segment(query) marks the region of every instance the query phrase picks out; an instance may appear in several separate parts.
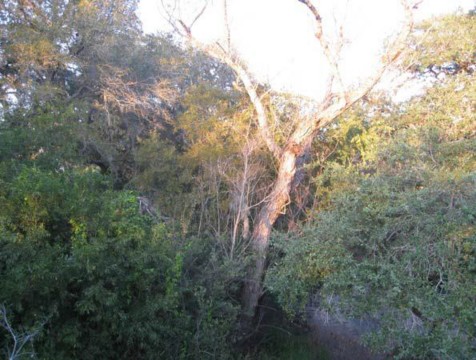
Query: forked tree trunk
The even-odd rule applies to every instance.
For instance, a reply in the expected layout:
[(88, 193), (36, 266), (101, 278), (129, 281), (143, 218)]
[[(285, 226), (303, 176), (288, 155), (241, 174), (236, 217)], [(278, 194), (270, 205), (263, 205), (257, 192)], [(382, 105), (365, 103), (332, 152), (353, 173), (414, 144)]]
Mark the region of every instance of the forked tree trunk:
[(275, 181), (268, 200), (259, 213), (253, 232), (252, 243), (255, 260), (253, 265), (250, 270), (245, 286), (243, 296), (243, 306), (244, 316), (249, 319), (253, 317), (262, 293), (263, 285), (263, 281), (266, 265), (266, 260), (269, 244), (270, 237), (273, 226), (280, 214), (283, 214), (290, 199), (291, 186), (296, 172), (296, 165), (297, 159), (300, 154), (295, 149), (287, 148), (283, 153), (279, 167), (276, 181)]
[(287, 141), (287, 145), (283, 150), (275, 141), (275, 136), (268, 122), (267, 111), (256, 91), (256, 87), (249, 74), (230, 51), (229, 33), (226, 10), (226, 0), (223, 0), (225, 7), (225, 22), (227, 30), (227, 44), (226, 48), (219, 43), (205, 45), (195, 40), (190, 29), (205, 10), (207, 4), (188, 27), (180, 18), (173, 22), (170, 14), (170, 21), (176, 30), (203, 51), (225, 63), (231, 67), (243, 84), (257, 115), (257, 128), (262, 140), (279, 165), (277, 177), (264, 205), (259, 214), (253, 229), (252, 244), (256, 260), (250, 271), (245, 287), (243, 297), (243, 311), (246, 318), (251, 319), (256, 311), (259, 299), (262, 295), (263, 283), (270, 237), (273, 226), (280, 214), (284, 213), (290, 198), (291, 187), (296, 173), (297, 160), (319, 129), (325, 127), (363, 97), (368, 94), (381, 78), (386, 69), (397, 60), (406, 47), (406, 40), (412, 29), (413, 23), (412, 8), (406, 0), (400, 0), (407, 20), (403, 26), (402, 30), (390, 45), (382, 57), (382, 64), (366, 82), (360, 85), (357, 89), (345, 88), (340, 73), (338, 61), (340, 52), (345, 41), (343, 33), (333, 48), (323, 33), (322, 19), (318, 10), (313, 4), (311, 0), (297, 0), (305, 5), (314, 18), (316, 28), (315, 37), (319, 42), (330, 66), (331, 72), (327, 95), (320, 107), (321, 111), (315, 118), (299, 122)]

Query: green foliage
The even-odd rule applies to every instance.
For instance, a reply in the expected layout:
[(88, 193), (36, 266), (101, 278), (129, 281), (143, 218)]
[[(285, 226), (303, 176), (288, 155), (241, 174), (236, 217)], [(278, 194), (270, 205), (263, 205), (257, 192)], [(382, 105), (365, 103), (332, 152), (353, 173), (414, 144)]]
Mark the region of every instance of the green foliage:
[[(44, 359), (223, 359), (240, 357), (231, 347), (236, 340), (239, 294), (245, 272), (248, 238), (240, 239), (265, 198), (275, 171), (273, 162), (262, 150), (249, 100), (230, 90), (234, 77), (230, 70), (199, 52), (186, 52), (169, 38), (141, 35), (135, 12), (137, 1), (96, 0), (19, 2), (7, 0), (0, 11), (0, 108), (0, 301), (17, 333), (39, 332), (28, 348)], [(328, 304), (349, 316), (372, 315), (380, 322), (380, 332), (366, 339), (377, 348), (394, 352), (395, 358), (469, 358), (474, 350), (476, 243), (475, 79), (464, 72), (429, 91), (427, 97), (397, 108), (372, 104), (352, 112), (336, 126), (322, 132), (316, 145), (316, 161), (310, 165), (315, 204), (306, 209), (311, 220), (298, 234), (275, 234), (266, 285), (289, 315), (300, 314), (310, 295), (318, 291), (322, 298), (338, 296), (339, 301)], [(426, 34), (417, 45), (420, 66), (452, 61), (467, 67), (473, 62), (474, 16), (441, 20), (421, 26)], [(319, 355), (300, 337), (286, 339), (274, 333), (258, 356), (311, 359)], [(268, 107), (275, 108), (278, 144), (295, 125), (298, 106), (281, 106), (288, 101), (263, 95)], [(0, 348), (5, 349), (12, 340), (4, 328), (0, 329)], [(237, 247), (230, 248), (231, 227)]]
[(325, 360), (329, 359), (328, 354), (322, 349), (317, 349), (315, 345), (312, 344), (312, 340), (306, 334), (302, 335), (298, 335), (292, 334), (282, 329), (273, 329), (265, 337), (262, 341), (263, 343), (258, 354), (252, 356), (250, 359), (257, 358), (264, 360), (280, 360), (284, 359), (295, 360)]
[[(33, 344), (37, 357), (52, 359), (88, 358), (136, 358), (141, 359), (232, 358), (230, 347), (237, 310), (238, 285), (243, 269), (241, 264), (224, 259), (216, 242), (201, 238), (184, 239), (175, 231), (180, 215), (163, 224), (161, 212), (176, 215), (171, 209), (193, 213), (196, 201), (191, 194), (192, 174), (198, 164), (180, 164), (182, 146), (174, 119), (194, 102), (174, 103), (191, 85), (207, 81), (213, 85), (229, 86), (232, 78), (229, 71), (202, 54), (187, 54), (167, 38), (141, 35), (135, 12), (136, 1), (82, 1), (6, 2), (0, 14), (2, 53), (0, 61), (0, 98), (2, 109), (0, 125), (0, 303), (5, 305), (13, 327), (21, 332), (42, 327)], [(0, 328), (0, 348), (4, 349), (13, 340)], [(148, 195), (153, 199), (144, 212), (138, 199)], [(8, 100), (7, 91), (15, 93), (15, 101)], [(218, 93), (218, 89), (208, 98), (209, 104)]]
[[(323, 218), (322, 222), (330, 221), (333, 226), (339, 221), (339, 228), (343, 228), (342, 238), (348, 251), (353, 254), (353, 259), (327, 278), (321, 292), (327, 295), (338, 294), (342, 300), (338, 307), (342, 307), (358, 315), (368, 313), (381, 318), (381, 331), (372, 339), (384, 349), (398, 348), (398, 356), (405, 357), (416, 354), (420, 357), (442, 357), (445, 351), (459, 358), (467, 358), (471, 352), (471, 343), (474, 339), (474, 316), (464, 310), (474, 308), (474, 297), (476, 289), (474, 285), (474, 220), (475, 210), (474, 174), (456, 182), (454, 178), (428, 182), (423, 190), (409, 189), (407, 179), (382, 178), (363, 181), (359, 193), (347, 193), (336, 199), (336, 210), (330, 213), (330, 219)], [(455, 331), (460, 335), (456, 338), (452, 335)]]
[(105, 47), (110, 49), (122, 39), (123, 45), (139, 35), (139, 24), (134, 12), (137, 1), (84, 1), (43, 1), (36, 3), (19, 3), (15, 1), (6, 1), (2, 7), (0, 26), (4, 55), (0, 64), (1, 82), (16, 90), (15, 94), (21, 106), (29, 107), (33, 98), (39, 103), (58, 96), (65, 98), (79, 90), (73, 79), (77, 74), (78, 69), (85, 77), (89, 75), (87, 69), (89, 64), (96, 64), (113, 52), (104, 51)]
[(46, 318), (47, 322), (35, 343), (35, 350), (41, 358), (156, 358), (158, 353), (161, 358), (214, 358), (227, 356), (227, 337), (236, 314), (236, 307), (227, 300), (229, 293), (237, 290), (226, 284), (235, 274), (229, 265), (221, 264), (210, 244), (192, 241), (181, 242), (171, 237), (166, 225), (154, 223), (152, 218), (139, 214), (136, 193), (112, 191), (110, 181), (99, 173), (87, 171), (48, 172), (26, 167), (8, 183), (2, 183), (0, 195), (5, 206), (1, 208), (0, 267), (1, 303), (6, 304), (14, 316), (12, 323), (16, 326), (29, 327)]
[(242, 131), (246, 129), (246, 118), (239, 118), (238, 109), (238, 95), (227, 93), (219, 89), (204, 84), (190, 88), (183, 100), (183, 105), (186, 111), (179, 117), (177, 127), (181, 129), (185, 134), (187, 145), (187, 158), (200, 162), (212, 161), (225, 156), (229, 156), (238, 150), (239, 141), (241, 141)]
[(188, 222), (191, 215), (195, 209), (196, 200), (191, 192), (193, 180), (192, 173), (194, 169), (187, 166), (181, 161), (182, 156), (173, 143), (157, 134), (152, 134), (150, 137), (140, 142), (140, 145), (134, 153), (134, 161), (136, 165), (136, 172), (134, 176), (131, 180), (131, 184), (140, 191), (148, 195), (160, 207), (164, 214), (177, 220)]
[[(305, 229), (298, 237), (290, 234), (280, 236), (276, 235), (273, 239), (273, 246), (272, 251), (278, 255), (272, 261), (272, 265), (267, 274), (266, 283), (267, 288), (276, 296), (277, 300), (289, 316), (298, 316), (309, 300), (309, 294), (317, 290), (328, 276), (334, 272), (346, 266), (349, 260), (348, 253), (335, 233), (335, 229), (326, 228), (319, 226), (320, 236), (318, 240), (314, 228)], [(325, 241), (321, 236), (326, 236)]]
[[(322, 188), (315, 197), (322, 203), (312, 222), (297, 235), (275, 236), (274, 245), (276, 255), (266, 281), (267, 285), (289, 314), (299, 314), (311, 295), (318, 292), (324, 306), (352, 317), (371, 316), (379, 323), (379, 331), (367, 337), (367, 342), (379, 350), (392, 352), (394, 358), (417, 358), (468, 359), (474, 352), (475, 331), (476, 257), (476, 160), (473, 105), (467, 98), (475, 92), (474, 80), (466, 75), (460, 75), (440, 86), (430, 90), (427, 96), (382, 117), (378, 115), (369, 122), (358, 123), (353, 119), (329, 132), (330, 141), (339, 143), (336, 151), (329, 157), (326, 169), (318, 173), (315, 182)], [(360, 139), (364, 134), (380, 134), (370, 138), (374, 146), (362, 148)], [(452, 90), (462, 85), (465, 89), (464, 93)], [(368, 148), (372, 149), (372, 156), (364, 155)]]
[(476, 61), (473, 43), (476, 36), (476, 16), (472, 13), (464, 16), (453, 15), (426, 21), (418, 26), (418, 30), (414, 36), (414, 41), (417, 45), (409, 58), (410, 63), (419, 65), (420, 69), (435, 64), (441, 64), (445, 62), (453, 61), (464, 68)]

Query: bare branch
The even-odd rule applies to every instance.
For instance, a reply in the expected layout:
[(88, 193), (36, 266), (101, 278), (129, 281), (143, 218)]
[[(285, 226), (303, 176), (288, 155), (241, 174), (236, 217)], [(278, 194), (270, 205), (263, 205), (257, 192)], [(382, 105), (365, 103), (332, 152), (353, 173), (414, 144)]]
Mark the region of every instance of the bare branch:
[(190, 27), (187, 26), (184, 22), (185, 21), (179, 20), (178, 21), (178, 22), (181, 26), (185, 32), (188, 38), (192, 37), (192, 35)]
[[(161, 14), (164, 19), (166, 20), (176, 33), (187, 38), (191, 35), (191, 31), (196, 22), (199, 20), (206, 10), (209, 4), (209, 0), (205, 0), (204, 5), (198, 12), (188, 26), (187, 22), (181, 18), (180, 0), (173, 0), (173, 6), (170, 10), (167, 5), (165, 0), (160, 0), (161, 8), (166, 15)], [(160, 9), (158, 13), (161, 13)], [(185, 34), (182, 33), (184, 30)], [(175, 14), (178, 13), (178, 16)]]
[(257, 115), (258, 128), (262, 138), (265, 142), (268, 148), (275, 157), (278, 158), (281, 156), (281, 150), (274, 140), (274, 137), (269, 127), (267, 114), (264, 106), (261, 99), (258, 95), (249, 75), (246, 71), (241, 65), (234, 61), (230, 62), (226, 61), (227, 64), (235, 71), (237, 75), (240, 79), (243, 84), (248, 95), (256, 111)]
[(340, 27), (339, 36), (339, 40), (334, 47), (334, 53), (332, 50), (329, 42), (324, 35), (322, 23), (322, 17), (317, 8), (312, 4), (310, 0), (297, 0), (306, 6), (313, 16), (315, 20), (316, 28), (315, 36), (318, 40), (323, 50), (325, 56), (331, 68), (331, 77), (329, 81), (329, 87), (332, 88), (334, 80), (337, 80), (340, 88), (341, 94), (343, 95), (344, 86), (341, 75), (338, 62), (338, 55), (343, 47), (344, 39), (343, 29), (344, 28)]
[[(256, 88), (249, 74), (246, 70), (233, 56), (229, 50), (227, 50), (217, 42), (213, 44), (209, 45), (204, 44), (196, 39), (193, 35), (191, 28), (185, 24), (183, 20), (175, 18), (175, 22), (179, 24), (182, 28), (185, 36), (189, 41), (193, 47), (197, 48), (229, 66), (235, 73), (242, 82), (248, 96), (252, 103), (257, 115), (257, 126), (261, 137), (270, 151), (276, 159), (280, 158), (282, 151), (274, 140), (274, 137), (268, 123), (268, 116), (264, 105), (260, 97), (257, 93)], [(228, 38), (230, 32), (227, 18), (227, 7), (225, 3), (225, 24), (227, 28)], [(202, 16), (203, 11), (198, 15)]]
[(229, 23), (228, 10), (228, 5), (227, 0), (223, 0), (224, 12), (224, 17), (226, 36), (226, 43), (227, 51), (230, 52), (231, 50), (231, 36)]
[(208, 1), (206, 1), (203, 7), (199, 12), (191, 23), (189, 27), (189, 29), (191, 29), (198, 19), (202, 16), (206, 9), (208, 5)]
[(34, 329), (30, 332), (20, 333), (15, 330), (8, 319), (8, 314), (5, 306), (3, 304), (0, 308), (0, 326), (4, 328), (10, 335), (12, 339), (13, 343), (13, 348), (7, 347), (8, 357), (9, 360), (15, 360), (27, 355), (33, 355), (33, 353), (27, 353), (22, 349), (37, 336), (47, 321), (45, 320), (42, 322)]
[[(314, 133), (331, 122), (371, 91), (380, 80), (387, 69), (399, 58), (406, 48), (406, 41), (412, 31), (414, 23), (411, 7), (406, 0), (400, 0), (405, 13), (405, 22), (397, 37), (386, 50), (379, 68), (368, 80), (357, 89), (353, 91), (343, 89), (341, 93), (329, 93), (327, 97), (327, 104), (323, 104), (319, 113), (314, 119), (301, 122), (293, 134), (292, 138), (298, 138), (310, 132)], [(322, 19), (316, 8), (311, 4), (310, 0), (298, 0), (306, 5), (313, 15), (315, 16), (318, 28), (316, 35), (321, 43), (327, 44), (322, 35)]]
[(398, 36), (387, 49), (382, 59), (382, 63), (380, 67), (373, 76), (370, 77), (365, 84), (364, 84), (358, 89), (348, 94), (348, 97), (344, 111), (371, 91), (380, 80), (387, 69), (397, 61), (406, 48), (407, 43), (406, 42), (414, 26), (413, 15), (411, 8), (406, 0), (400, 0), (405, 13), (405, 18), (406, 20)]
[(177, 0), (174, 1), (174, 6), (172, 10), (169, 10), (167, 6), (164, 1), (165, 0), (160, 0), (161, 4), (161, 7), (165, 13), (165, 15), (159, 10), (160, 15), (163, 17), (176, 33), (181, 34), (180, 28), (177, 26), (176, 21), (174, 21), (175, 17), (174, 14), (176, 11), (178, 2), (177, 1)]
[(110, 108), (114, 108), (123, 113), (134, 113), (145, 119), (153, 118), (158, 114), (165, 120), (170, 120), (170, 115), (167, 107), (172, 105), (177, 97), (177, 92), (168, 81), (151, 81), (151, 85), (142, 82), (131, 80), (127, 71), (110, 65), (104, 65), (97, 68), (100, 76), (102, 103), (97, 102), (96, 106), (106, 111)]

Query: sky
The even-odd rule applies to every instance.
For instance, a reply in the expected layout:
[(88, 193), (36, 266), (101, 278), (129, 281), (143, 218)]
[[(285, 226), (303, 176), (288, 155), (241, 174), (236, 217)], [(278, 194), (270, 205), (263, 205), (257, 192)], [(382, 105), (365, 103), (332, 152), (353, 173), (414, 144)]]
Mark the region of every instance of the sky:
[[(286, 91), (313, 98), (320, 98), (323, 94), (327, 76), (327, 67), (317, 40), (314, 36), (315, 22), (306, 7), (297, 0), (228, 0), (228, 14), (232, 45), (258, 81), (269, 83), (275, 90)], [(404, 16), (399, 0), (322, 0), (318, 2), (314, 0), (322, 15), (324, 28), (331, 35), (336, 32), (336, 24), (341, 24), (344, 30), (345, 44), (341, 57), (341, 68), (345, 84), (356, 84), (367, 76), (378, 62), (384, 42), (401, 27)], [(204, 43), (224, 39), (223, 4), (222, 0), (209, 0), (210, 4), (205, 12), (192, 29), (196, 37)], [(419, 20), (455, 11), (468, 11), (476, 7), (476, 0), (424, 0), (415, 12), (415, 19)], [(145, 32), (170, 31), (163, 11), (159, 11), (161, 0), (141, 0), (138, 13), (143, 23)], [(202, 6), (204, 0), (182, 0), (181, 18), (190, 23)]]

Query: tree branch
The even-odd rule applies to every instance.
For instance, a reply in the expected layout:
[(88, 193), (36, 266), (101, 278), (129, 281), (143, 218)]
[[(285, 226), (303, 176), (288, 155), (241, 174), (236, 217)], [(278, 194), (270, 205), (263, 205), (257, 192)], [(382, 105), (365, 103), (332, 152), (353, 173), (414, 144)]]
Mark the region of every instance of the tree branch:
[[(249, 74), (243, 66), (234, 58), (229, 49), (227, 50), (217, 42), (211, 45), (206, 45), (196, 39), (193, 35), (191, 27), (187, 26), (181, 19), (176, 19), (175, 22), (181, 25), (186, 37), (193, 47), (197, 48), (229, 66), (235, 73), (242, 83), (249, 98), (257, 114), (257, 127), (260, 135), (269, 150), (277, 160), (281, 157), (282, 149), (276, 143), (272, 132), (268, 123), (268, 116), (264, 105), (257, 93), (256, 88)], [(227, 47), (230, 47), (230, 33), (227, 16), (227, 5), (225, 0), (224, 9), (225, 23), (227, 34)], [(194, 24), (202, 14), (203, 15), (204, 9), (194, 18)]]
[[(342, 88), (342, 93), (329, 93), (327, 97), (331, 101), (328, 101), (328, 105), (323, 106), (317, 116), (311, 121), (304, 122), (297, 128), (293, 137), (301, 136), (305, 133), (310, 132), (314, 132), (330, 123), (371, 91), (380, 80), (387, 69), (399, 58), (406, 48), (406, 41), (412, 30), (414, 24), (412, 10), (412, 6), (405, 0), (400, 0), (405, 13), (405, 22), (398, 36), (389, 47), (382, 58), (382, 63), (377, 71), (362, 85), (357, 90), (351, 91)], [(310, 0), (298, 0), (306, 5), (316, 19), (318, 29), (316, 36), (323, 45), (324, 51), (328, 45), (322, 34), (322, 19), (316, 8), (311, 4)]]
[(329, 87), (332, 88), (332, 86), (334, 79), (338, 79), (337, 80), (342, 92), (344, 90), (344, 86), (340, 72), (339, 67), (338, 60), (338, 55), (342, 48), (344, 39), (343, 38), (343, 32), (341, 27), (339, 34), (340, 38), (338, 43), (335, 47), (335, 51), (334, 54), (331, 50), (330, 42), (325, 38), (322, 23), (322, 17), (317, 8), (312, 4), (310, 0), (297, 0), (306, 6), (313, 16), (315, 20), (316, 28), (315, 36), (318, 40), (323, 50), (325, 56), (331, 68), (331, 78)]

